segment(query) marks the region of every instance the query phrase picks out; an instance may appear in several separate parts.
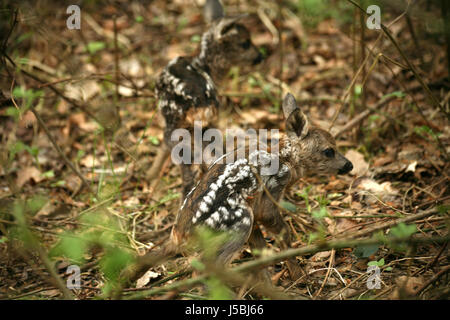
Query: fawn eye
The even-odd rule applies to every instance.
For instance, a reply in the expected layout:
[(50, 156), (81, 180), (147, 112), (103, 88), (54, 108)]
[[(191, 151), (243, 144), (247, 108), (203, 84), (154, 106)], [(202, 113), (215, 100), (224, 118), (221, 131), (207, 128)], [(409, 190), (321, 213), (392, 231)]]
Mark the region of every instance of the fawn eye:
[(245, 49), (249, 49), (251, 44), (250, 40), (246, 40), (248, 41), (243, 42), (241, 45), (242, 48)]
[(333, 158), (335, 155), (334, 149), (330, 148), (328, 148), (324, 150), (323, 153), (327, 158)]

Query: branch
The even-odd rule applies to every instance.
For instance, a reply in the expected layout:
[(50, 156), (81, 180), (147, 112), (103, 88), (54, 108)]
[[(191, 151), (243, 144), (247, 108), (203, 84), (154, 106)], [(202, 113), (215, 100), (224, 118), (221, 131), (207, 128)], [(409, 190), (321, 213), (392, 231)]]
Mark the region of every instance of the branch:
[[(318, 252), (331, 250), (332, 249), (339, 249), (350, 248), (363, 245), (363, 246), (379, 244), (384, 244), (383, 240), (375, 239), (367, 239), (363, 240), (357, 239), (345, 239), (343, 240), (336, 240), (313, 245), (306, 246), (301, 248), (289, 249), (270, 256), (263, 257), (243, 264), (230, 270), (232, 272), (248, 272), (256, 269), (274, 264), (292, 257), (310, 254), (314, 254)], [(394, 238), (388, 239), (389, 244), (404, 243), (415, 244), (435, 242), (436, 243), (444, 243), (450, 241), (450, 236), (443, 237), (437, 237), (423, 238), (425, 237), (407, 239), (403, 238)]]
[(433, 208), (426, 210), (416, 214), (412, 214), (406, 217), (391, 221), (386, 222), (379, 225), (375, 225), (374, 227), (362, 230), (358, 232), (352, 232), (349, 234), (345, 234), (340, 237), (342, 238), (346, 236), (352, 236), (352, 238), (356, 238), (360, 237), (365, 236), (379, 230), (385, 229), (396, 225), (400, 223), (405, 223), (421, 219), (429, 216), (432, 215), (437, 212), (437, 208)]
[(86, 180), (83, 175), (79, 172), (63, 152), (54, 139), (49, 130), (42, 119), (39, 114), (34, 107), (35, 106), (30, 106), (30, 109), (38, 120), (40, 126), (42, 127), (50, 141), (57, 151), (65, 163), (81, 180), (84, 185), (92, 194), (96, 195), (96, 193), (91, 189), (90, 185)]

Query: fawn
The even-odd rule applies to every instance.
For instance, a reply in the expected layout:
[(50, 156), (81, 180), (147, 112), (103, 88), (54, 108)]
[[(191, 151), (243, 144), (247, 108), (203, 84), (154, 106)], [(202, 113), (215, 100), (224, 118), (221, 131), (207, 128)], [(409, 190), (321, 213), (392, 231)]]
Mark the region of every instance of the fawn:
[[(291, 94), (287, 94), (282, 105), (285, 121), (286, 134), (280, 141), (277, 153), (258, 150), (247, 156), (227, 164), (216, 161), (187, 196), (177, 216), (176, 221), (171, 233), (171, 250), (179, 250), (191, 234), (194, 227), (203, 225), (218, 231), (228, 231), (231, 239), (220, 247), (217, 256), (217, 263), (222, 264), (229, 263), (247, 241), (261, 250), (266, 244), (258, 225), (262, 224), (267, 230), (278, 236), (282, 248), (286, 248), (291, 242), (289, 230), (280, 213), (277, 204), (287, 187), (295, 182), (301, 177), (311, 174), (345, 174), (352, 170), (353, 164), (337, 151), (335, 141), (330, 133), (310, 124), (307, 118), (298, 106), (295, 99)], [(279, 161), (278, 170), (269, 174), (263, 171), (268, 162), (263, 158)], [(295, 264), (292, 260), (287, 263), (292, 276)]]
[[(249, 30), (238, 21), (241, 17), (227, 17), (223, 15), (223, 8), (218, 0), (208, 1), (205, 7), (205, 18), (211, 21), (211, 26), (202, 36), (200, 52), (196, 57), (178, 57), (172, 60), (162, 72), (156, 82), (156, 92), (159, 99), (159, 108), (165, 121), (163, 144), (156, 157), (147, 177), (151, 179), (155, 178), (160, 171), (163, 161), (167, 158), (176, 142), (171, 141), (172, 134), (175, 129), (187, 129), (192, 132), (194, 121), (201, 121), (204, 129), (212, 125), (216, 121), (219, 102), (216, 86), (232, 66), (246, 67), (255, 65), (262, 61), (262, 56), (257, 48), (252, 44)], [(185, 195), (194, 187), (194, 182), (205, 168), (204, 166), (194, 166), (190, 164), (181, 164), (181, 172), (183, 183), (181, 194)]]

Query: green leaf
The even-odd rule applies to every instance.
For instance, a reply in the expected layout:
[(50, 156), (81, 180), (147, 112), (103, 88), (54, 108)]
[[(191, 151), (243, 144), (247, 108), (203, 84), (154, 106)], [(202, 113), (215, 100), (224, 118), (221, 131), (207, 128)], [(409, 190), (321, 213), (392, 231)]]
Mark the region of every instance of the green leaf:
[(224, 284), (216, 277), (212, 277), (207, 280), (206, 281), (209, 291), (209, 299), (212, 300), (231, 300), (233, 297), (232, 293), (228, 287)]
[(60, 180), (56, 182), (51, 184), (50, 186), (53, 187), (63, 187), (67, 184), (66, 183), (64, 180)]
[(55, 174), (53, 170), (48, 170), (50, 171), (47, 171), (41, 174), (42, 177), (45, 178), (54, 178), (55, 176)]
[(258, 85), (258, 81), (254, 78), (255, 77), (249, 76), (247, 82), (248, 80), (249, 85), (252, 87), (254, 87)]
[(199, 35), (193, 35), (191, 38), (191, 42), (195, 43), (199, 43), (201, 40), (201, 36)]
[(360, 84), (356, 84), (354, 88), (354, 93), (356, 96), (360, 96), (362, 92), (362, 86)]
[(93, 41), (88, 43), (86, 48), (87, 50), (90, 54), (94, 54), (99, 51), (104, 49), (106, 46), (107, 45), (103, 42), (99, 41)]
[(24, 40), (25, 40), (31, 37), (33, 34), (32, 32), (28, 32), (26, 33), (25, 33), (19, 36), (16, 40), (16, 44), (18, 44)]
[(368, 261), (368, 266), (378, 266), (378, 262), (376, 261), (370, 261), (369, 263)]
[(141, 23), (145, 20), (144, 19), (143, 17), (139, 15), (140, 16), (136, 16), (135, 19), (135, 20), (137, 23)]
[(283, 208), (291, 212), (297, 212), (297, 208), (293, 203), (286, 201), (281, 201), (280, 204)]
[(417, 232), (417, 228), (415, 224), (407, 225), (403, 223), (401, 223), (391, 229), (390, 233), (395, 237), (400, 238), (407, 238), (411, 236), (413, 234)]
[(326, 208), (327, 207), (322, 207), (318, 210), (315, 210), (311, 213), (313, 218), (318, 219), (320, 219), (319, 220), (329, 216), (328, 212)]
[(40, 209), (44, 207), (44, 206), (49, 200), (48, 198), (42, 195), (37, 195), (31, 198), (32, 199), (27, 200), (27, 209), (33, 214), (37, 213)]
[(100, 261), (100, 266), (106, 278), (110, 280), (117, 280), (122, 270), (126, 268), (130, 264), (132, 263), (134, 259), (133, 255), (126, 251), (120, 248), (115, 247), (111, 248), (108, 248), (104, 257)]
[(10, 153), (11, 160), (12, 159), (13, 159), (17, 153), (21, 152), (25, 150), (26, 150), (26, 146), (23, 142), (19, 141), (17, 141), (17, 142), (11, 145), (9, 149)]
[(191, 262), (191, 266), (195, 269), (199, 271), (201, 271), (205, 270), (205, 266), (202, 262), (197, 259), (193, 259)]
[(8, 239), (6, 236), (1, 236), (0, 239), (0, 244), (5, 243), (9, 240)]
[(450, 207), (449, 205), (441, 205), (437, 206), (437, 209), (440, 214), (445, 214), (449, 211)]
[(380, 267), (384, 266), (385, 262), (384, 258), (379, 259), (381, 260), (375, 261), (370, 261), (368, 264), (368, 266), (376, 266)]
[(377, 252), (379, 248), (379, 245), (375, 244), (371, 244), (373, 245), (360, 245), (356, 247), (353, 251), (353, 254), (359, 258), (367, 258), (371, 256)]
[(332, 194), (328, 194), (327, 196), (330, 200), (331, 199), (337, 198), (342, 196), (342, 194), (340, 193), (330, 193)]
[(149, 140), (152, 144), (157, 146), (161, 144), (160, 143), (159, 139), (155, 136), (149, 136)]
[(63, 256), (69, 259), (78, 263), (83, 263), (84, 261), (83, 255), (87, 248), (87, 242), (82, 238), (74, 236), (68, 233), (62, 235), (60, 242), (49, 252), (51, 257)]
[(13, 90), (13, 96), (16, 98), (25, 98), (27, 95), (27, 90), (25, 90), (25, 88), (21, 86), (17, 87), (16, 86)]
[(12, 117), (17, 121), (19, 119), (21, 111), (15, 107), (8, 107), (6, 110), (5, 114), (8, 116)]
[(382, 96), (382, 99), (385, 99), (393, 96), (398, 98), (402, 98), (406, 96), (402, 91), (394, 91), (394, 92), (386, 94), (387, 95)]

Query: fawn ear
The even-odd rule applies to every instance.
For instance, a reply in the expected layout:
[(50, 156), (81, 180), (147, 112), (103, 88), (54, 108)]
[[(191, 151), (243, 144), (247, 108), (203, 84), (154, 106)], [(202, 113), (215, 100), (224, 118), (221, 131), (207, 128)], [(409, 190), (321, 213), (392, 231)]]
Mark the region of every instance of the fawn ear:
[(293, 95), (289, 93), (285, 96), (282, 105), (283, 111), (286, 121), (286, 132), (289, 134), (294, 134), (300, 138), (304, 138), (307, 134), (309, 129), (309, 123), (308, 119), (304, 113), (299, 108)]
[(226, 17), (222, 18), (216, 28), (215, 33), (215, 38), (219, 40), (228, 35), (232, 35), (233, 32), (236, 33), (238, 32), (237, 28), (233, 28), (236, 26), (236, 22), (246, 16), (248, 15), (246, 14), (241, 14), (236, 16), (230, 17)]
[(207, 23), (210, 23), (216, 20), (224, 17), (224, 9), (220, 0), (206, 0), (203, 11), (204, 11), (204, 18)]

